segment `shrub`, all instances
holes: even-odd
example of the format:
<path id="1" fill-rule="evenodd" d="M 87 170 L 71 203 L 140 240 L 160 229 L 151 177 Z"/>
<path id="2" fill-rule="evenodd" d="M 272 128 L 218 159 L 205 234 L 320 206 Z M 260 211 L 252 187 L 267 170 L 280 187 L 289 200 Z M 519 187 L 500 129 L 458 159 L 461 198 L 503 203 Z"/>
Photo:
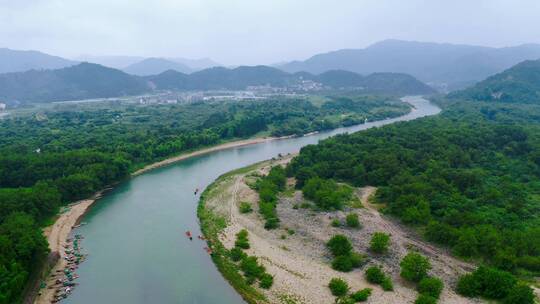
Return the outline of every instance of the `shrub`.
<path id="1" fill-rule="evenodd" d="M 341 225 L 340 221 L 337 219 L 333 219 L 331 222 L 331 226 L 334 227 L 340 227 Z"/>
<path id="2" fill-rule="evenodd" d="M 400 274 L 403 278 L 413 282 L 418 282 L 425 277 L 426 277 L 427 273 L 431 268 L 431 264 L 427 258 L 417 253 L 411 252 L 405 256 L 402 260 L 400 264 L 401 268 L 401 272 Z"/>
<path id="3" fill-rule="evenodd" d="M 438 299 L 443 289 L 444 284 L 443 283 L 439 278 L 431 277 L 427 277 L 422 279 L 419 283 L 417 288 L 419 293 L 428 295 L 434 298 Z"/>
<path id="4" fill-rule="evenodd" d="M 356 213 L 348 213 L 346 217 L 346 224 L 348 227 L 355 228 L 359 228 L 360 226 L 360 224 L 358 216 Z"/>
<path id="5" fill-rule="evenodd" d="M 415 301 L 414 304 L 435 304 L 437 303 L 437 299 L 428 295 L 424 294 L 420 294 Z"/>
<path id="6" fill-rule="evenodd" d="M 385 276 L 380 284 L 383 290 L 386 291 L 393 291 L 393 284 L 391 280 L 388 276 Z"/>
<path id="7" fill-rule="evenodd" d="M 242 249 L 238 247 L 234 247 L 229 251 L 229 255 L 232 260 L 236 262 L 241 260 L 246 257 L 246 255 L 242 250 Z"/>
<path id="8" fill-rule="evenodd" d="M 492 268 L 484 267 L 479 267 L 473 274 L 481 283 L 481 295 L 488 298 L 499 299 L 506 297 L 517 281 L 511 273 L 510 273 Z"/>
<path id="9" fill-rule="evenodd" d="M 352 270 L 353 269 L 353 265 L 350 256 L 338 256 L 333 259 L 332 264 L 332 268 L 338 271 L 344 272 L 348 272 Z"/>
<path id="10" fill-rule="evenodd" d="M 327 246 L 335 257 L 336 256 L 348 255 L 351 253 L 352 249 L 352 245 L 348 238 L 346 236 L 338 234 L 333 237 L 327 242 Z"/>
<path id="11" fill-rule="evenodd" d="M 362 302 L 367 301 L 372 292 L 372 289 L 370 288 L 366 288 L 361 290 L 360 290 L 352 294 L 351 295 L 350 297 L 356 302 Z"/>
<path id="12" fill-rule="evenodd" d="M 373 234 L 373 235 L 370 242 L 370 250 L 376 253 L 381 253 L 379 254 L 386 253 L 388 250 L 389 242 L 391 237 L 387 234 L 381 232 L 377 232 Z"/>
<path id="13" fill-rule="evenodd" d="M 350 258 L 352 265 L 353 268 L 357 268 L 363 266 L 367 261 L 366 257 L 365 255 L 354 252 L 352 252 L 349 257 L 351 257 Z"/>
<path id="14" fill-rule="evenodd" d="M 509 294 L 516 285 L 517 281 L 513 275 L 507 272 L 492 268 L 481 266 L 472 273 L 464 275 L 458 280 L 457 289 L 458 293 L 462 294 L 462 295 L 471 297 L 479 295 L 487 298 L 498 299 L 503 299 Z"/>
<path id="15" fill-rule="evenodd" d="M 354 304 L 355 302 L 352 298 L 348 297 L 339 297 L 341 298 L 337 298 L 335 302 L 337 304 Z"/>
<path id="16" fill-rule="evenodd" d="M 250 203 L 246 202 L 241 202 L 239 206 L 239 212 L 243 214 L 252 212 L 252 207 Z"/>
<path id="17" fill-rule="evenodd" d="M 510 290 L 507 296 L 503 301 L 504 304 L 533 304 L 535 300 L 535 296 L 532 289 L 528 286 L 524 284 L 518 284 Z"/>
<path id="18" fill-rule="evenodd" d="M 274 217 L 272 218 L 268 218 L 265 223 L 264 228 L 268 230 L 274 229 L 278 227 L 279 225 L 279 219 Z"/>
<path id="19" fill-rule="evenodd" d="M 346 295 L 348 293 L 349 289 L 348 283 L 339 278 L 332 278 L 328 286 L 330 288 L 331 292 L 334 296 L 338 296 L 338 297 Z"/>
<path id="20" fill-rule="evenodd" d="M 258 278 L 263 274 L 265 273 L 265 269 L 264 266 L 258 264 L 257 258 L 253 256 L 250 256 L 243 259 L 242 260 L 240 264 L 240 268 L 244 273 L 244 275 L 248 278 Z"/>
<path id="21" fill-rule="evenodd" d="M 467 297 L 475 297 L 479 295 L 480 289 L 480 284 L 472 274 L 467 274 L 460 277 L 457 284 L 456 291 L 460 294 Z"/>
<path id="22" fill-rule="evenodd" d="M 273 276 L 267 273 L 265 273 L 260 276 L 260 280 L 259 284 L 261 288 L 268 289 L 273 285 Z"/>
<path id="23" fill-rule="evenodd" d="M 249 249 L 250 247 L 248 238 L 248 234 L 247 230 L 243 229 L 241 231 L 236 234 L 235 248 L 236 247 L 238 247 L 244 249 Z"/>
<path id="24" fill-rule="evenodd" d="M 384 281 L 385 275 L 380 267 L 376 266 L 370 266 L 365 272 L 365 276 L 368 282 L 375 284 L 380 284 Z"/>
<path id="25" fill-rule="evenodd" d="M 393 289 L 393 284 L 390 278 L 391 277 L 386 276 L 382 270 L 379 266 L 370 266 L 365 272 L 365 276 L 368 282 L 379 285 L 386 291 L 392 291 Z"/>

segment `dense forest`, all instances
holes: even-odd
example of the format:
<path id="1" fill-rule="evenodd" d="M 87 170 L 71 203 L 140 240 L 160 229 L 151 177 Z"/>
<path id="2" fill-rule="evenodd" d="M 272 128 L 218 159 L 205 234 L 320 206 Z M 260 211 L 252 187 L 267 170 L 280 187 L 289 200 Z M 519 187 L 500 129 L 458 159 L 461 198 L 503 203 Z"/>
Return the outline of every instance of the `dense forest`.
<path id="1" fill-rule="evenodd" d="M 474 103 L 449 100 L 438 100 L 446 109 L 440 116 L 400 123 L 349 135 L 340 135 L 323 141 L 316 145 L 306 146 L 287 168 L 287 173 L 297 178 L 299 187 L 305 188 L 314 180 L 333 180 L 359 186 L 373 185 L 379 187 L 376 200 L 385 206 L 384 211 L 415 227 L 430 241 L 449 247 L 455 255 L 528 277 L 540 274 L 540 182 L 540 129 L 539 120 L 531 119 L 532 111 L 540 114 L 540 108 L 533 105 L 519 105 L 496 103 Z M 326 192 L 316 192 L 316 196 L 324 196 Z"/>
<path id="2" fill-rule="evenodd" d="M 255 136 L 278 136 L 299 134 L 362 122 L 366 119 L 372 120 L 402 115 L 410 110 L 409 106 L 387 97 L 358 96 L 354 97 L 318 97 L 316 103 L 306 99 L 280 99 L 237 102 L 210 102 L 181 105 L 157 105 L 149 106 L 109 103 L 97 105 L 90 103 L 72 104 L 47 107 L 28 113 L 14 114 L 0 120 L 0 198 L 0 303 L 13 303 L 17 301 L 30 273 L 42 262 L 48 251 L 47 243 L 41 233 L 41 228 L 64 204 L 87 197 L 99 190 L 124 178 L 131 172 L 144 165 L 173 155 L 230 140 Z"/>

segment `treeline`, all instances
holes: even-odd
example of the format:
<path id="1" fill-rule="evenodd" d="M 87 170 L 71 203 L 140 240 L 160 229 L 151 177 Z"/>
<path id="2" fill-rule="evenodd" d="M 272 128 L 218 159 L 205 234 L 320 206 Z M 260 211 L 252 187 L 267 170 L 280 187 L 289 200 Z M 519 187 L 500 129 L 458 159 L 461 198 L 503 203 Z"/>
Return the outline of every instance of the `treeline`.
<path id="1" fill-rule="evenodd" d="M 41 233 L 41 226 L 57 212 L 60 207 L 70 202 L 85 198 L 109 185 L 119 181 L 143 165 L 183 152 L 219 143 L 225 140 L 248 137 L 257 134 L 298 134 L 341 125 L 345 119 L 333 120 L 333 124 L 322 124 L 318 122 L 340 115 L 372 119 L 403 114 L 410 108 L 387 98 L 367 97 L 349 97 L 350 105 L 346 108 L 323 104 L 324 110 L 304 99 L 201 103 L 185 105 L 168 105 L 140 106 L 114 103 L 63 105 L 54 106 L 29 114 L 13 115 L 0 120 L 0 214 L 0 304 L 18 302 L 29 275 L 43 261 L 48 251 L 46 241 Z"/>
<path id="2" fill-rule="evenodd" d="M 342 181 L 357 186 L 378 185 L 377 201 L 385 204 L 385 211 L 420 229 L 428 240 L 447 246 L 458 256 L 477 259 L 503 270 L 532 274 L 540 272 L 540 237 L 538 196 L 540 192 L 540 145 L 537 121 L 521 119 L 518 125 L 509 120 L 500 121 L 487 113 L 505 112 L 504 118 L 518 116 L 509 105 L 482 105 L 482 111 L 476 111 L 476 106 L 460 104 L 452 106 L 439 117 L 427 118 L 415 121 L 396 124 L 349 135 L 340 135 L 302 149 L 300 155 L 293 160 L 287 169 L 288 174 L 296 177 L 299 184 L 305 184 L 314 179 Z"/>

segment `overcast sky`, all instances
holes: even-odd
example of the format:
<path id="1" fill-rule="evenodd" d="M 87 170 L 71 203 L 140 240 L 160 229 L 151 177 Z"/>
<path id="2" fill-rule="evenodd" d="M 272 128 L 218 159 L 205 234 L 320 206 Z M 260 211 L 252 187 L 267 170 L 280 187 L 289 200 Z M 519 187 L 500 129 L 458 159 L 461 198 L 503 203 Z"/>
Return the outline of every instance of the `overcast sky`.
<path id="1" fill-rule="evenodd" d="M 16 49 L 34 49 L 61 56 L 74 57 L 82 54 L 103 55 L 126 55 L 199 58 L 208 57 L 225 64 L 266 64 L 295 59 L 305 59 L 317 53 L 344 48 L 361 48 L 378 41 L 390 38 L 410 40 L 459 43 L 493 46 L 502 46 L 540 42 L 540 0 L 325 0 L 161 0 L 0 0 L 0 46 Z"/>

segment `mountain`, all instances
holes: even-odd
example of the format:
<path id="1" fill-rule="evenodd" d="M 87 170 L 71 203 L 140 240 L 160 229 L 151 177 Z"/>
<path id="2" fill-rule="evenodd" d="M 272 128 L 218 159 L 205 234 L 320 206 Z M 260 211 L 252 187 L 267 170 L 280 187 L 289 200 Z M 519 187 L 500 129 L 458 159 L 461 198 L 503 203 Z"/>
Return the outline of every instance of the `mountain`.
<path id="1" fill-rule="evenodd" d="M 233 69 L 218 67 L 207 69 L 188 75 L 170 70 L 158 75 L 151 76 L 146 78 L 156 89 L 197 90 L 241 90 L 251 86 L 269 85 L 275 87 L 295 86 L 306 80 L 318 82 L 330 89 L 356 89 L 366 93 L 381 93 L 406 95 L 411 94 L 429 94 L 434 93 L 433 89 L 409 75 L 394 73 L 377 73 L 366 76 L 347 71 L 329 71 L 318 75 L 302 72 L 292 74 L 284 72 L 278 69 L 266 66 L 243 66 Z"/>
<path id="2" fill-rule="evenodd" d="M 176 62 L 184 65 L 190 68 L 191 70 L 196 71 L 207 69 L 209 68 L 222 66 L 221 64 L 216 62 L 209 58 L 192 59 L 184 58 L 167 58 L 168 60 Z"/>
<path id="3" fill-rule="evenodd" d="M 135 56 L 100 56 L 86 55 L 82 55 L 76 58 L 79 61 L 84 62 L 88 62 L 93 63 L 112 68 L 118 69 L 122 69 L 141 61 L 145 59 L 145 57 Z"/>
<path id="4" fill-rule="evenodd" d="M 147 84 L 139 78 L 127 74 L 121 71 L 94 64 L 86 63 L 82 63 L 77 65 L 65 68 L 54 70 L 33 70 L 24 72 L 0 74 L 0 100 L 7 101 L 36 102 L 43 102 L 73 100 L 93 98 L 115 97 L 119 96 L 140 94 L 149 90 Z"/>
<path id="5" fill-rule="evenodd" d="M 188 74 L 169 69 L 161 74 L 142 77 L 128 74 L 122 71 L 90 63 L 82 63 L 75 66 L 56 70 L 34 70 L 23 72 L 0 74 L 0 100 L 8 102 L 43 102 L 113 97 L 149 93 L 155 90 L 185 91 L 190 90 L 244 90 L 251 86 L 260 86 L 285 87 L 291 90 L 307 90 L 313 89 L 313 82 L 320 83 L 321 89 L 331 90 L 342 89 L 355 90 L 361 93 L 378 93 L 402 95 L 431 94 L 433 89 L 409 75 L 397 73 L 376 73 L 366 76 L 347 71 L 331 71 L 316 75 L 305 72 L 292 74 L 267 66 L 243 66 L 232 69 L 221 67 L 215 67 Z"/>
<path id="6" fill-rule="evenodd" d="M 77 62 L 55 56 L 50 55 L 36 51 L 31 51 L 13 50 L 5 48 L 0 48 L 0 73 L 20 72 L 35 69 L 35 70 L 48 69 L 59 69 L 77 64 Z"/>
<path id="7" fill-rule="evenodd" d="M 386 40 L 362 49 L 347 49 L 316 55 L 304 61 L 294 61 L 277 67 L 288 72 L 306 71 L 312 73 L 321 73 L 331 70 L 346 70 L 362 74 L 369 74 L 379 72 L 392 72 L 409 74 L 424 82 L 436 86 L 452 88 L 472 84 L 494 74 L 502 71 L 523 60 L 540 58 L 540 44 L 528 44 L 512 47 L 498 48 L 464 45 L 419 42 L 395 40 Z"/>
<path id="8" fill-rule="evenodd" d="M 156 75 L 168 70 L 175 70 L 184 73 L 190 73 L 192 70 L 186 65 L 161 58 L 148 58 L 133 64 L 123 69 L 127 73 L 140 76 Z"/>
<path id="9" fill-rule="evenodd" d="M 520 63 L 500 73 L 490 77 L 470 88 L 450 94 L 449 97 L 485 101 L 516 102 L 525 103 L 540 103 L 540 60 L 533 61 L 529 60 Z"/>

